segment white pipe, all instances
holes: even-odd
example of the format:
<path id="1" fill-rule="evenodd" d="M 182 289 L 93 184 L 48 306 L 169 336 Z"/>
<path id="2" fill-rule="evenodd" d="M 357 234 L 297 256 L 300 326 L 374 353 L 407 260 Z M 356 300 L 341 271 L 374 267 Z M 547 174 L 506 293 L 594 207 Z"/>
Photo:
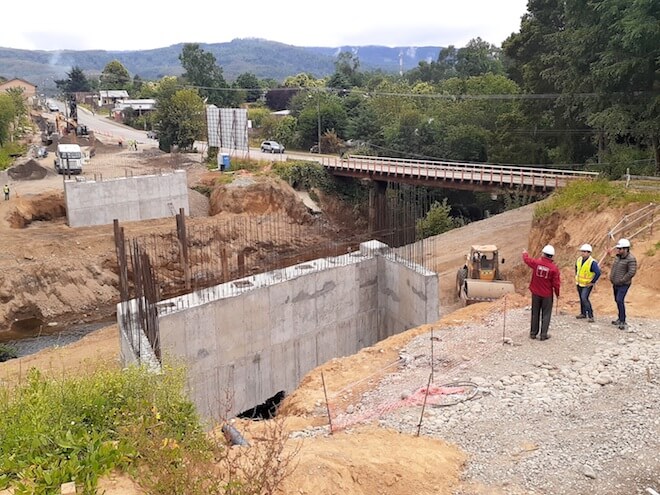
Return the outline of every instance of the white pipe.
<path id="1" fill-rule="evenodd" d="M 649 487 L 650 488 L 646 488 L 646 491 L 651 495 L 660 495 L 658 492 L 653 489 Z"/>

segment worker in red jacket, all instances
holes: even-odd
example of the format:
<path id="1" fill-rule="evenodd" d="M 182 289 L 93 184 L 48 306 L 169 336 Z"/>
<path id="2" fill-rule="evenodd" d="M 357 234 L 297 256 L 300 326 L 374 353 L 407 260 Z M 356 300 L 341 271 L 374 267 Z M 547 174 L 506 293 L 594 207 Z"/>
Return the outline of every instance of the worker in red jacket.
<path id="1" fill-rule="evenodd" d="M 542 250 L 542 256 L 539 258 L 531 258 L 525 249 L 522 253 L 522 259 L 533 270 L 529 288 L 532 295 L 530 338 L 535 339 L 539 331 L 540 324 L 540 340 L 546 340 L 550 338 L 548 331 L 551 318 L 553 303 L 553 293 L 558 299 L 560 291 L 560 273 L 558 268 L 552 260 L 555 254 L 554 246 L 546 245 Z"/>

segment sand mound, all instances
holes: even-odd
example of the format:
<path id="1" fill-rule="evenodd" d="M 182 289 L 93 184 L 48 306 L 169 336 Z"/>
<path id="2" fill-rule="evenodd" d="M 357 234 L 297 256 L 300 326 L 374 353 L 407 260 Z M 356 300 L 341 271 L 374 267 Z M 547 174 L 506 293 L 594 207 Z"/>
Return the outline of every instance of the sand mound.
<path id="1" fill-rule="evenodd" d="M 44 178 L 48 174 L 48 170 L 42 166 L 35 160 L 32 159 L 28 161 L 10 168 L 7 172 L 10 177 L 14 180 L 20 181 L 21 180 L 39 180 Z"/>
<path id="2" fill-rule="evenodd" d="M 281 180 L 249 177 L 251 178 L 238 178 L 231 184 L 218 186 L 212 191 L 210 199 L 210 216 L 225 212 L 232 213 L 246 213 L 254 215 L 261 215 L 278 212 L 283 212 L 297 222 L 304 223 L 310 222 L 312 218 L 307 208 L 289 185 Z"/>

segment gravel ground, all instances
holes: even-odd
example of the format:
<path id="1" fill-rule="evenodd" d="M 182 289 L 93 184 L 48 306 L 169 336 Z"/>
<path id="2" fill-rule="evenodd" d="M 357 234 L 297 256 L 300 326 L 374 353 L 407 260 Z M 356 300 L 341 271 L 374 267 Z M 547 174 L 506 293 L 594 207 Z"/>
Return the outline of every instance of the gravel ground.
<path id="1" fill-rule="evenodd" d="M 456 443 L 470 456 L 465 473 L 466 486 L 490 485 L 504 494 L 572 494 L 618 495 L 647 494 L 646 488 L 660 489 L 660 320 L 636 320 L 626 333 L 615 327 L 604 317 L 592 324 L 580 321 L 569 315 L 553 315 L 549 340 L 542 342 L 528 338 L 530 310 L 526 308 L 508 311 L 504 320 L 502 311 L 493 313 L 484 321 L 418 336 L 402 350 L 399 370 L 383 379 L 378 387 L 363 395 L 361 403 L 349 408 L 341 420 L 348 424 L 372 417 L 375 410 L 382 426 L 413 434 L 417 432 L 421 414 L 420 391 L 428 384 L 432 351 L 434 365 L 433 384 L 439 386 L 455 381 L 469 381 L 479 386 L 475 399 L 447 407 L 434 406 L 437 396 L 428 395 L 420 433 Z M 463 487 L 456 495 L 495 493 Z"/>

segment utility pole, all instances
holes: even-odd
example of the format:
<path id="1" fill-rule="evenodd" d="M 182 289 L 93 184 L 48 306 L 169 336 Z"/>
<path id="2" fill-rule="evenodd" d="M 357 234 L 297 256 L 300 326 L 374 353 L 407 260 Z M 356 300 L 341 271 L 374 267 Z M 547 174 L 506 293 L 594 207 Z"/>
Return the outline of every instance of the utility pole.
<path id="1" fill-rule="evenodd" d="M 318 148 L 319 156 L 322 152 L 321 147 L 321 126 L 320 105 L 320 92 L 318 92 L 317 95 L 317 119 L 318 141 Z"/>

